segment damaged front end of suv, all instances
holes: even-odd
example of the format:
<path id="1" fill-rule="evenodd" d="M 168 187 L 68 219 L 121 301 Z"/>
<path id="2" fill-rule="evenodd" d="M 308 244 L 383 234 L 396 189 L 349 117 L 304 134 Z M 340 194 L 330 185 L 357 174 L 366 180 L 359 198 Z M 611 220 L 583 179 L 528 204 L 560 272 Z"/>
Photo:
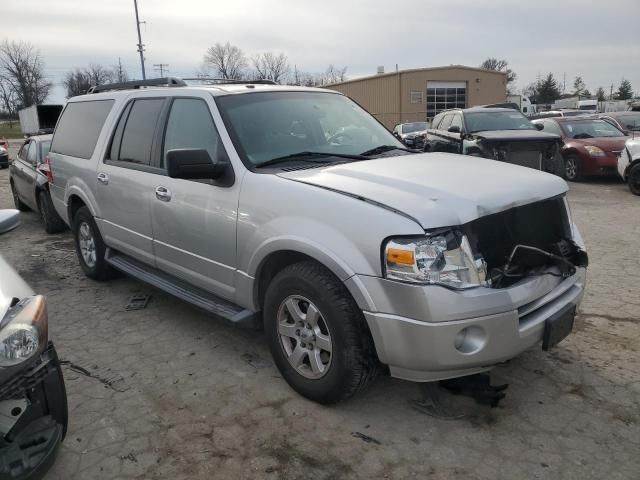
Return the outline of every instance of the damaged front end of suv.
<path id="1" fill-rule="evenodd" d="M 68 419 L 66 392 L 60 364 L 56 351 L 48 336 L 48 318 L 45 297 L 34 293 L 11 267 L 0 256 L 0 480 L 21 480 L 42 478 L 53 462 L 59 446 L 66 434 Z"/>

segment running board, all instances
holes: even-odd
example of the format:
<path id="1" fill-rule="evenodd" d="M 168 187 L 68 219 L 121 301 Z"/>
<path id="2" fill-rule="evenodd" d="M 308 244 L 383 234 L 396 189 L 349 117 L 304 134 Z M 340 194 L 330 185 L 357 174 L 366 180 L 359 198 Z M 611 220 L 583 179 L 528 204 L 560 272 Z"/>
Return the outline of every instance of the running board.
<path id="1" fill-rule="evenodd" d="M 124 273 L 159 289 L 206 311 L 225 320 L 229 323 L 244 328 L 256 328 L 258 325 L 256 313 L 248 310 L 208 292 L 123 254 L 107 249 L 106 262 L 116 269 Z"/>

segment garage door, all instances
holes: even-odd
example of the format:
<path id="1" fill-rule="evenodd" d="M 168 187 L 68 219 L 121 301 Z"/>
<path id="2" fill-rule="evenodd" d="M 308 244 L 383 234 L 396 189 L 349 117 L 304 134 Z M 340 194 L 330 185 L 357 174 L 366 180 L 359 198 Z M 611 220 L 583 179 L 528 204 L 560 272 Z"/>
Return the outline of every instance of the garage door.
<path id="1" fill-rule="evenodd" d="M 466 108 L 466 82 L 454 81 L 427 81 L 427 99 L 426 104 L 427 118 L 430 120 L 437 114 L 444 110 L 454 108 Z"/>

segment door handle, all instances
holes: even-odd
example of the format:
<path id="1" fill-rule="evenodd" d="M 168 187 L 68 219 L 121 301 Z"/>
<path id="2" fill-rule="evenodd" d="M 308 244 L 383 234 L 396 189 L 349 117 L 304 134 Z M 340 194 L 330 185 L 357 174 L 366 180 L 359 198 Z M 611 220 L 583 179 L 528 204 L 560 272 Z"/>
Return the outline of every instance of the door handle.
<path id="1" fill-rule="evenodd" d="M 172 196 L 171 192 L 165 187 L 161 186 L 157 186 L 155 190 L 155 195 L 157 199 L 161 201 L 168 202 L 171 200 Z"/>
<path id="2" fill-rule="evenodd" d="M 107 174 L 100 172 L 97 176 L 97 180 L 104 185 L 107 185 L 109 182 L 109 178 Z"/>

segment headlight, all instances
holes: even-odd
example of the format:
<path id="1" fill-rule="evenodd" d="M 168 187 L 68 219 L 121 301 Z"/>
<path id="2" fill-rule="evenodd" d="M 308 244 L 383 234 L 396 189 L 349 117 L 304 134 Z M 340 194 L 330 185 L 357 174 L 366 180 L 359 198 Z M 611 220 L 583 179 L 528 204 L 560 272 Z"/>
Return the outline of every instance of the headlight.
<path id="1" fill-rule="evenodd" d="M 604 151 L 600 148 L 595 146 L 586 145 L 588 146 L 585 146 L 585 149 L 591 156 L 596 157 L 601 157 L 606 155 Z"/>
<path id="2" fill-rule="evenodd" d="M 7 151 L 4 147 L 0 147 L 0 154 L 3 155 L 7 153 Z"/>
<path id="3" fill-rule="evenodd" d="M 424 237 L 412 238 L 395 238 L 388 241 L 384 247 L 385 275 L 388 279 L 424 284 L 436 284 L 459 289 L 471 288 L 486 285 L 486 263 L 479 257 L 475 259 L 468 239 L 461 232 L 451 230 L 428 234 Z"/>
<path id="4" fill-rule="evenodd" d="M 48 327 L 45 296 L 39 295 L 26 298 L 9 309 L 7 313 L 0 323 L 0 367 L 7 367 L 17 365 L 42 352 L 48 340 Z"/>

